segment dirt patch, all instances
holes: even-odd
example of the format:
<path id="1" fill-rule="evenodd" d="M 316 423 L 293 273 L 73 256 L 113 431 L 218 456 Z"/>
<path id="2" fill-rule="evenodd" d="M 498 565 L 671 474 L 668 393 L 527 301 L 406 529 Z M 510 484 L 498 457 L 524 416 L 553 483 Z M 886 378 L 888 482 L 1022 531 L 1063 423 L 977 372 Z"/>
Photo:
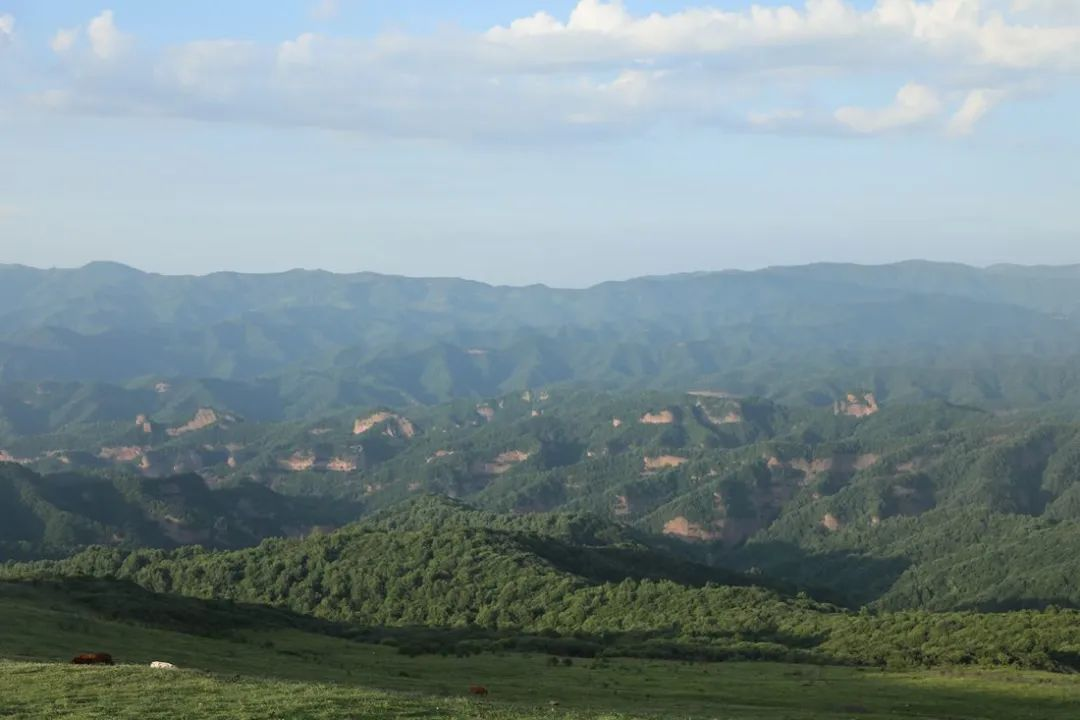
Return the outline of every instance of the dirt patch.
<path id="1" fill-rule="evenodd" d="M 455 451 L 449 450 L 438 450 L 430 457 L 426 461 L 428 465 L 437 460 L 455 455 Z"/>
<path id="2" fill-rule="evenodd" d="M 612 427 L 617 429 L 621 427 L 623 423 L 622 419 L 617 418 L 613 418 L 612 421 Z"/>
<path id="3" fill-rule="evenodd" d="M 285 469 L 295 472 L 300 472 L 310 470 L 315 466 L 316 461 L 315 454 L 299 452 L 286 459 L 279 461 L 280 466 Z"/>
<path id="4" fill-rule="evenodd" d="M 874 466 L 880 461 L 880 457 L 877 454 L 867 454 L 857 455 L 852 463 L 853 470 L 862 471 Z"/>
<path id="5" fill-rule="evenodd" d="M 838 401 L 834 404 L 834 413 L 837 415 L 846 415 L 852 417 L 861 418 L 870 416 L 878 413 L 881 410 L 873 393 L 867 393 L 861 396 L 854 394 L 848 394 L 844 400 Z"/>
<path id="6" fill-rule="evenodd" d="M 669 410 L 664 410 L 657 413 L 645 413 L 640 419 L 640 423 L 648 425 L 662 425 L 673 424 L 675 421 L 674 413 Z"/>
<path id="7" fill-rule="evenodd" d="M 709 530 L 697 524 L 690 522 L 686 517 L 678 516 L 668 521 L 665 525 L 663 531 L 664 534 L 686 540 L 699 542 L 716 540 L 720 538 L 720 534 Z"/>
<path id="8" fill-rule="evenodd" d="M 99 453 L 98 457 L 104 460 L 115 462 L 132 462 L 142 457 L 145 453 L 145 449 L 141 447 L 129 446 L 131 447 L 102 447 Z"/>
<path id="9" fill-rule="evenodd" d="M 725 391 L 703 390 L 697 390 L 693 391 L 688 391 L 687 395 L 694 397 L 717 399 L 733 399 L 737 397 L 736 395 Z"/>
<path id="10" fill-rule="evenodd" d="M 902 474 L 909 474 L 918 471 L 923 465 L 925 461 L 925 458 L 918 457 L 897 465 L 895 467 L 895 472 Z"/>
<path id="11" fill-rule="evenodd" d="M 688 462 L 687 458 L 669 455 L 654 457 L 644 457 L 644 466 L 646 471 L 653 471 L 672 468 L 676 468 Z"/>
<path id="12" fill-rule="evenodd" d="M 6 451 L 0 449 L 0 463 L 6 463 L 25 464 L 31 462 L 31 459 L 17 458 Z"/>
<path id="13" fill-rule="evenodd" d="M 831 513 L 826 513 L 821 520 L 821 526 L 831 532 L 837 532 L 841 529 L 842 525 L 839 519 Z"/>
<path id="14" fill-rule="evenodd" d="M 176 428 L 171 428 L 167 430 L 167 434 L 173 437 L 179 436 L 204 429 L 214 425 L 220 422 L 220 418 L 214 410 L 207 408 L 200 408 L 196 413 L 193 419 L 184 425 Z"/>
<path id="15" fill-rule="evenodd" d="M 487 422 L 491 422 L 494 418 L 496 413 L 494 408 L 489 405 L 477 405 L 476 410 L 477 414 L 481 416 Z"/>
<path id="16" fill-rule="evenodd" d="M 390 437 L 396 437 L 400 436 L 411 440 L 416 434 L 416 429 L 411 421 L 395 413 L 383 411 L 364 418 L 355 420 L 352 432 L 354 436 L 365 434 L 378 425 L 386 423 L 384 434 Z"/>
<path id="17" fill-rule="evenodd" d="M 815 459 L 810 461 L 801 458 L 790 461 L 790 467 L 801 472 L 810 479 L 829 472 L 833 469 L 835 464 L 832 458 Z"/>
<path id="18" fill-rule="evenodd" d="M 530 454 L 519 450 L 515 450 L 502 453 L 495 458 L 492 462 L 482 463 L 476 467 L 476 473 L 484 475 L 501 475 L 508 472 L 517 465 L 524 462 L 529 459 Z"/>
<path id="19" fill-rule="evenodd" d="M 808 483 L 819 476 L 834 471 L 849 474 L 865 470 L 876 465 L 881 460 L 878 455 L 870 453 L 858 455 L 839 455 L 832 458 L 819 458 L 808 461 L 801 458 L 793 460 L 788 463 L 789 467 L 804 474 Z M 770 468 L 774 467 L 770 463 Z"/>
<path id="20" fill-rule="evenodd" d="M 336 457 L 330 460 L 327 464 L 327 470 L 334 472 L 348 473 L 357 471 L 357 461 L 347 458 Z"/>
<path id="21" fill-rule="evenodd" d="M 734 402 L 727 403 L 721 414 L 715 414 L 701 402 L 697 402 L 695 406 L 700 418 L 709 424 L 715 426 L 719 426 L 737 424 L 744 422 L 744 418 L 741 405 Z"/>

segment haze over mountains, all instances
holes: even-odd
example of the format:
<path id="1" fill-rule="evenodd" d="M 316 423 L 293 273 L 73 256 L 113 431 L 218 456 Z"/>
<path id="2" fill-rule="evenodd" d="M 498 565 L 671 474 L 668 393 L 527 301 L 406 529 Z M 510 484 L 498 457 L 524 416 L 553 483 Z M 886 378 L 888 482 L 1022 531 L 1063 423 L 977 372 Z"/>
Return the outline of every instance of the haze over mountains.
<path id="1" fill-rule="evenodd" d="M 158 276 L 107 263 L 71 270 L 3 269 L 3 362 L 0 366 L 0 459 L 23 466 L 0 475 L 9 515 L 0 543 L 3 558 L 59 557 L 91 545 L 242 548 L 272 537 L 337 527 L 426 494 L 451 496 L 503 513 L 580 512 L 637 527 L 679 554 L 816 591 L 839 601 L 888 608 L 991 608 L 1080 603 L 1070 567 L 1053 548 L 1073 548 L 1078 512 L 1075 464 L 1080 404 L 1080 268 L 960 266 L 915 262 L 879 267 L 826 265 L 646 278 L 576 290 L 496 287 L 466 281 L 298 271 L 277 275 Z M 987 547 L 1007 559 L 980 560 Z"/>
<path id="2" fill-rule="evenodd" d="M 998 266 L 986 269 L 914 261 L 892 266 L 813 265 L 748 272 L 701 273 L 607 283 L 583 290 L 495 287 L 469 281 L 298 271 L 269 276 L 221 273 L 204 277 L 174 277 L 146 274 L 117 264 L 97 263 L 75 270 L 38 270 L 16 266 L 0 267 L 0 380 L 7 423 L 40 432 L 74 420 L 124 419 L 133 411 L 178 418 L 208 404 L 258 420 L 302 418 L 353 405 L 433 403 L 464 396 L 481 397 L 563 383 L 587 383 L 595 387 L 710 388 L 827 406 L 852 387 L 868 388 L 887 400 L 946 398 L 959 402 L 1030 404 L 1072 397 L 1078 391 L 1073 359 L 1080 354 L 1080 268 Z M 164 381 L 174 392 L 155 392 Z"/>

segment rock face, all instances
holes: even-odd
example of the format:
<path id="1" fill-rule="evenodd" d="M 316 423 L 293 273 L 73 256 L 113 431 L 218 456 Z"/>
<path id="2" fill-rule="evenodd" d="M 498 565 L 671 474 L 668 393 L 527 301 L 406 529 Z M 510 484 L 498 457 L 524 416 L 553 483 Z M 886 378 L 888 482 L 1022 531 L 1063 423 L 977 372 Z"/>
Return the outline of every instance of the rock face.
<path id="1" fill-rule="evenodd" d="M 334 472 L 344 472 L 342 473 L 355 472 L 357 469 L 357 465 L 356 461 L 351 459 L 338 457 L 330 460 L 327 464 L 327 470 Z"/>
<path id="2" fill-rule="evenodd" d="M 206 408 L 200 408 L 196 413 L 193 419 L 184 425 L 176 428 L 171 428 L 166 431 L 169 436 L 175 437 L 198 431 L 219 423 L 220 419 L 216 412 L 212 409 Z"/>
<path id="3" fill-rule="evenodd" d="M 667 521 L 662 532 L 666 535 L 672 536 L 687 540 L 703 542 L 712 541 L 720 538 L 720 534 L 709 530 L 697 524 L 691 522 L 685 517 L 679 516 Z"/>
<path id="4" fill-rule="evenodd" d="M 431 456 L 426 459 L 428 465 L 437 460 L 455 455 L 455 451 L 442 449 L 437 451 Z"/>
<path id="5" fill-rule="evenodd" d="M 715 426 L 738 424 L 744 422 L 741 406 L 734 404 L 724 410 L 722 415 L 715 414 L 708 408 L 700 402 L 695 406 L 708 423 Z"/>
<path id="6" fill-rule="evenodd" d="M 315 466 L 316 460 L 315 455 L 311 453 L 298 452 L 288 458 L 280 461 L 280 465 L 284 468 L 294 472 L 300 472 L 310 470 Z"/>
<path id="7" fill-rule="evenodd" d="M 495 409 L 488 405 L 477 405 L 476 412 L 487 422 L 491 422 L 495 416 Z"/>
<path id="8" fill-rule="evenodd" d="M 410 440 L 415 436 L 416 430 L 411 421 L 395 413 L 382 411 L 365 418 L 359 418 L 354 422 L 353 435 L 364 435 L 379 424 L 387 423 L 386 434 L 392 437 L 400 436 Z"/>
<path id="9" fill-rule="evenodd" d="M 640 418 L 641 424 L 654 425 L 674 424 L 675 420 L 674 414 L 669 410 L 664 410 L 657 413 L 647 413 Z"/>
<path id="10" fill-rule="evenodd" d="M 687 458 L 669 455 L 654 457 L 644 457 L 644 467 L 646 471 L 653 471 L 678 467 L 688 462 Z"/>
<path id="11" fill-rule="evenodd" d="M 23 463 L 28 461 L 18 458 L 17 458 L 6 451 L 0 449 L 0 463 Z"/>
<path id="12" fill-rule="evenodd" d="M 827 513 L 821 520 L 821 525 L 830 532 L 838 532 L 841 528 L 841 522 L 836 516 L 831 513 Z"/>
<path id="13" fill-rule="evenodd" d="M 141 447 L 135 447 L 122 447 L 102 448 L 98 455 L 101 459 L 116 462 L 132 462 L 143 457 L 145 453 L 145 449 Z"/>
<path id="14" fill-rule="evenodd" d="M 873 393 L 866 393 L 861 398 L 855 394 L 848 394 L 844 400 L 838 401 L 834 404 L 834 413 L 837 415 L 845 415 L 859 418 L 871 416 L 879 412 L 880 408 Z"/>
<path id="15" fill-rule="evenodd" d="M 495 458 L 492 462 L 480 464 L 476 469 L 479 474 L 488 475 L 503 475 L 515 466 L 529 459 L 530 454 L 522 451 L 515 450 L 502 453 Z"/>

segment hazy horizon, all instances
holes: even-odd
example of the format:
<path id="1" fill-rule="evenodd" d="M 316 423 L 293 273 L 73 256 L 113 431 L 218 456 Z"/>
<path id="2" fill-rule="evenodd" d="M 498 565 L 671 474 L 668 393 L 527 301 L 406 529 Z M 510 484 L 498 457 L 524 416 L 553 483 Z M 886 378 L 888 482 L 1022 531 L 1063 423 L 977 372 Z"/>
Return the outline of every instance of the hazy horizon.
<path id="1" fill-rule="evenodd" d="M 1074 119 L 1080 112 L 1080 18 L 1073 3 L 1056 0 L 705 0 L 519 0 L 451 5 L 422 0 L 379 5 L 349 0 L 291 0 L 269 13 L 250 1 L 221 6 L 202 0 L 167 8 L 128 0 L 55 3 L 0 1 L 0 260 L 38 266 L 77 265 L 104 257 L 161 273 L 203 273 L 231 266 L 262 272 L 304 267 L 579 287 L 608 279 L 716 268 L 756 268 L 831 260 L 875 265 L 914 256 L 976 265 L 1080 263 L 1080 146 Z"/>
<path id="2" fill-rule="evenodd" d="M 46 266 L 4 262 L 0 258 L 0 268 L 20 268 L 37 271 L 79 271 L 95 266 L 112 266 L 147 275 L 166 277 L 192 277 L 199 278 L 217 275 L 267 276 L 294 273 L 324 273 L 343 276 L 356 275 L 371 275 L 418 280 L 457 280 L 499 287 L 523 287 L 540 286 L 555 290 L 564 289 L 572 290 L 587 289 L 608 283 L 696 275 L 747 274 L 767 272 L 772 270 L 826 266 L 868 268 L 885 268 L 919 264 L 960 267 L 980 271 L 990 271 L 1002 268 L 1013 268 L 1031 270 L 1080 269 L 1080 263 L 1044 264 L 996 263 L 981 265 L 960 262 L 930 260 L 923 258 L 908 258 L 891 262 L 865 263 L 827 260 L 794 264 L 781 264 L 747 268 L 731 267 L 678 271 L 621 277 L 608 277 L 584 285 L 559 285 L 538 280 L 520 283 L 499 283 L 473 277 L 454 275 L 423 275 L 403 273 L 390 273 L 373 270 L 334 270 L 316 267 L 292 267 L 279 270 L 262 271 L 228 268 L 193 273 L 175 272 L 160 272 L 113 260 L 94 260 L 78 265 L 60 265 Z"/>

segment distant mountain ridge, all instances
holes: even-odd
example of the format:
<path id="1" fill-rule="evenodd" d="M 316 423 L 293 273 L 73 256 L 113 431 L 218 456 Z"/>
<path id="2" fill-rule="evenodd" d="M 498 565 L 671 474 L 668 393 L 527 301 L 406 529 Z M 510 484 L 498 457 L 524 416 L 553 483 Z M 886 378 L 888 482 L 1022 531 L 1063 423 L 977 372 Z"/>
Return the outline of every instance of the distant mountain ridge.
<path id="1" fill-rule="evenodd" d="M 65 417 L 121 420 L 124 416 L 88 407 L 71 414 L 71 398 L 100 394 L 122 398 L 147 393 L 160 383 L 190 390 L 202 399 L 185 404 L 161 399 L 180 414 L 207 404 L 260 420 L 312 417 L 334 409 L 366 404 L 413 405 L 575 383 L 610 389 L 716 387 L 793 402 L 832 404 L 835 386 L 869 386 L 882 397 L 1030 405 L 1080 394 L 1074 375 L 1080 353 L 1080 268 L 994 267 L 983 269 L 939 263 L 911 262 L 884 266 L 822 265 L 652 277 L 605 283 L 583 290 L 492 286 L 470 281 L 302 271 L 265 275 L 161 276 L 103 262 L 70 271 L 0 266 L 0 396 L 9 426 L 57 429 Z M 40 383 L 68 383 L 46 418 L 33 415 L 40 403 L 25 396 Z"/>

